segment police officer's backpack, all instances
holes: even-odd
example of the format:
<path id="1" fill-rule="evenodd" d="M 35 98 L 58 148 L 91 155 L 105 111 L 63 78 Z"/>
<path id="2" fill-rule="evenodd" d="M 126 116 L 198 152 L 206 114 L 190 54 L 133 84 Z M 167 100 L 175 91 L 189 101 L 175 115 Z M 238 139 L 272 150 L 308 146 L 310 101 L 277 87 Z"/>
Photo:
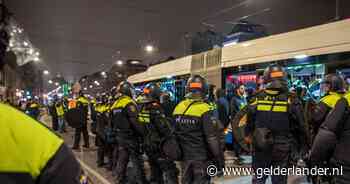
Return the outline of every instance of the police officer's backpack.
<path id="1" fill-rule="evenodd" d="M 256 127 L 253 133 L 253 142 L 254 148 L 258 151 L 263 152 L 267 152 L 272 151 L 274 140 L 272 132 L 269 128 L 263 127 Z M 276 98 L 274 98 L 271 106 L 269 111 L 271 112 L 272 111 L 274 107 L 276 102 Z"/>
<path id="2" fill-rule="evenodd" d="M 182 149 L 180 145 L 177 137 L 175 133 L 175 132 L 170 135 L 166 137 L 161 141 L 160 145 L 160 149 L 162 153 L 163 156 L 171 160 L 179 161 L 182 160 Z"/>
<path id="3" fill-rule="evenodd" d="M 266 128 L 256 128 L 253 135 L 253 141 L 255 149 L 258 151 L 266 152 L 267 151 L 272 150 L 274 141 L 273 137 L 272 132 L 270 129 Z"/>

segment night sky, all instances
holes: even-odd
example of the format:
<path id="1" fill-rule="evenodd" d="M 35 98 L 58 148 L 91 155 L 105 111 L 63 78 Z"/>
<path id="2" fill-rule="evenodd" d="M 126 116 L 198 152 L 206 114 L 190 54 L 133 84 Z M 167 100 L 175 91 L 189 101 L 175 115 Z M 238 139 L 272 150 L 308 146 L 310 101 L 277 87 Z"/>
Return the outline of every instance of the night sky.
<path id="1" fill-rule="evenodd" d="M 7 0 L 5 2 L 17 20 L 22 26 L 32 42 L 41 52 L 41 56 L 51 73 L 59 73 L 69 79 L 77 79 L 83 75 L 89 74 L 101 70 L 106 70 L 118 59 L 142 59 L 145 63 L 152 62 L 172 56 L 179 57 L 184 56 L 184 33 L 194 33 L 207 29 L 200 23 L 203 22 L 214 25 L 215 30 L 224 33 L 229 32 L 232 27 L 227 21 L 235 21 L 247 15 L 256 14 L 246 20 L 266 25 L 269 33 L 274 34 L 321 24 L 332 21 L 335 17 L 335 0 L 200 0 L 177 0 L 173 1 L 167 0 Z M 350 17 L 350 0 L 340 0 L 340 14 L 342 18 Z M 153 43 L 157 48 L 157 52 L 150 54 L 146 54 L 142 46 L 149 42 Z M 265 9 L 271 9 L 260 14 Z"/>

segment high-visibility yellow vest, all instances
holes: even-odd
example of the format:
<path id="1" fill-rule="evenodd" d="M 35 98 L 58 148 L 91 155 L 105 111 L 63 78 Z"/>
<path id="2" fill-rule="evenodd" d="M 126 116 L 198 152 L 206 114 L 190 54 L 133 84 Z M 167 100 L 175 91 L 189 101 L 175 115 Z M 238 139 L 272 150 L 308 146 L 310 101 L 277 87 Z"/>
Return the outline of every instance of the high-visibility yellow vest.
<path id="1" fill-rule="evenodd" d="M 329 92 L 329 95 L 327 95 L 320 100 L 322 103 L 326 104 L 329 108 L 333 109 L 338 101 L 338 100 L 342 98 L 343 94 L 338 93 L 334 92 Z"/>
<path id="2" fill-rule="evenodd" d="M 12 173 L 27 174 L 31 176 L 34 181 L 36 180 L 49 161 L 56 153 L 63 143 L 63 140 L 50 131 L 48 128 L 21 112 L 7 105 L 0 103 L 0 136 L 1 134 L 0 143 L 1 147 L 0 152 L 0 173 Z"/>
<path id="3" fill-rule="evenodd" d="M 196 117 L 200 117 L 205 113 L 209 111 L 213 110 L 213 107 L 206 103 L 201 101 L 195 101 L 191 99 L 186 99 L 178 104 L 174 110 L 173 115 L 183 115 Z M 190 107 L 188 106 L 191 105 Z"/>
<path id="4" fill-rule="evenodd" d="M 112 110 L 117 109 L 121 109 L 125 108 L 128 104 L 132 103 L 136 105 L 136 103 L 128 96 L 124 96 L 122 97 L 121 97 L 117 100 L 116 100 L 110 109 Z"/>
<path id="5" fill-rule="evenodd" d="M 60 106 L 56 106 L 56 111 L 58 116 L 63 116 L 64 114 L 64 110 L 63 105 L 58 105 Z"/>

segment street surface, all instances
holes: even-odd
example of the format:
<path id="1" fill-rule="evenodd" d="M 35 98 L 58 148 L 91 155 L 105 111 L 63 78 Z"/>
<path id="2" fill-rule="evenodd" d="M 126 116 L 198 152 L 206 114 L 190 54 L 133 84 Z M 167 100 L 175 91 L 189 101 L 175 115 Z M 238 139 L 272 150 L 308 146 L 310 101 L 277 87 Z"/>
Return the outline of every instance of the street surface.
<path id="1" fill-rule="evenodd" d="M 93 184 L 113 184 L 113 178 L 112 173 L 105 168 L 98 168 L 96 162 L 97 147 L 94 144 L 95 140 L 94 139 L 94 135 L 90 132 L 90 149 L 82 149 L 79 151 L 73 151 L 76 157 L 93 182 Z M 226 176 L 223 178 L 214 178 L 213 184 L 229 184 L 233 183 L 238 184 L 250 184 L 252 176 Z M 64 140 L 66 144 L 70 147 L 73 145 L 74 135 L 74 129 L 67 127 L 67 132 L 63 134 L 59 134 Z M 288 184 L 309 184 L 304 177 L 290 176 L 288 179 Z M 230 153 L 225 153 L 226 166 L 239 167 L 233 163 L 233 158 Z M 43 113 L 40 119 L 45 124 L 49 127 L 51 127 L 51 117 L 44 113 Z M 245 159 L 244 163 L 244 167 L 249 167 L 249 163 L 251 163 L 251 157 L 244 157 Z M 146 175 L 149 176 L 149 172 L 150 170 L 148 165 L 146 161 L 145 166 Z M 270 179 L 266 184 L 271 184 Z"/>

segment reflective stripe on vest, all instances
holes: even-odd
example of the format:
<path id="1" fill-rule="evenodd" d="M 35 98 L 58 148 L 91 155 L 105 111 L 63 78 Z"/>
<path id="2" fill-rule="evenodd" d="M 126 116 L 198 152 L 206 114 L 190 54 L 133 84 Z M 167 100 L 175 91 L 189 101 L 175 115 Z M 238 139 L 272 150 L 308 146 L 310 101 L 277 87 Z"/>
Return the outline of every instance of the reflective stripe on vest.
<path id="1" fill-rule="evenodd" d="M 329 95 L 326 96 L 321 99 L 320 101 L 327 105 L 328 107 L 333 109 L 335 106 L 337 102 L 343 95 L 335 92 L 329 92 Z"/>
<path id="2" fill-rule="evenodd" d="M 31 175 L 34 180 L 41 174 L 42 169 L 44 169 L 49 160 L 55 155 L 57 151 L 63 143 L 63 140 L 58 137 L 47 128 L 21 112 L 11 107 L 0 103 L 0 133 L 1 137 L 0 142 L 1 147 L 0 152 L 0 173 L 26 173 Z"/>
<path id="3" fill-rule="evenodd" d="M 194 100 L 190 99 L 186 99 L 178 104 L 175 108 L 173 114 L 174 115 L 183 115 L 184 111 L 187 109 L 184 115 L 196 117 L 200 117 L 205 113 L 211 110 L 211 106 L 206 103 L 201 101 L 194 102 Z M 192 104 L 190 108 L 188 109 L 186 108 L 191 104 Z"/>
<path id="4" fill-rule="evenodd" d="M 142 124 L 146 124 L 150 123 L 150 115 L 149 111 L 144 110 L 138 114 L 138 121 Z"/>
<path id="5" fill-rule="evenodd" d="M 278 101 L 272 102 L 274 101 L 261 100 L 257 100 L 257 110 L 260 111 L 264 111 L 281 112 L 287 112 L 288 102 L 286 101 Z M 274 105 L 272 104 L 274 103 Z M 273 105 L 273 108 L 272 106 Z"/>

